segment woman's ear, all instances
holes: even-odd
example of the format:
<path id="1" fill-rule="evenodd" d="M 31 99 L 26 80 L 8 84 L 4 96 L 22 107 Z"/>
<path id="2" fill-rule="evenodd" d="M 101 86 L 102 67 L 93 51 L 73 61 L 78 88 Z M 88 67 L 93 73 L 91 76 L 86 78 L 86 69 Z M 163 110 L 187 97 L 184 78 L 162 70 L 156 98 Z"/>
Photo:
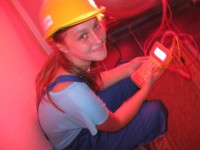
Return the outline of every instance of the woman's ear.
<path id="1" fill-rule="evenodd" d="M 68 50 L 66 46 L 62 44 L 58 43 L 56 43 L 56 47 L 61 51 L 65 53 L 68 53 Z"/>

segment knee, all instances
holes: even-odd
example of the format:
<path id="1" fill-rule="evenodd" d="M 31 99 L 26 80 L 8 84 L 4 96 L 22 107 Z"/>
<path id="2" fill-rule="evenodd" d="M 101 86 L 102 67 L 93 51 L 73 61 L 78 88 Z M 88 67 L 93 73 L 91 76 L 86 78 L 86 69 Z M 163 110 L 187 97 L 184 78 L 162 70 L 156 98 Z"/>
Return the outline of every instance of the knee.
<path id="1" fill-rule="evenodd" d="M 146 119 L 147 122 L 146 122 L 149 126 L 151 128 L 157 130 L 159 135 L 166 133 L 167 129 L 168 113 L 168 112 L 166 108 L 162 102 L 158 100 L 154 100 L 146 102 L 145 101 L 143 108 L 144 106 L 143 110 L 143 114 Z"/>
<path id="2" fill-rule="evenodd" d="M 157 115 L 157 113 L 161 115 L 163 115 L 163 117 L 167 119 L 168 113 L 167 109 L 163 103 L 161 101 L 157 100 L 153 100 L 146 102 L 147 104 L 147 110 L 148 110 L 153 113 L 156 113 Z"/>

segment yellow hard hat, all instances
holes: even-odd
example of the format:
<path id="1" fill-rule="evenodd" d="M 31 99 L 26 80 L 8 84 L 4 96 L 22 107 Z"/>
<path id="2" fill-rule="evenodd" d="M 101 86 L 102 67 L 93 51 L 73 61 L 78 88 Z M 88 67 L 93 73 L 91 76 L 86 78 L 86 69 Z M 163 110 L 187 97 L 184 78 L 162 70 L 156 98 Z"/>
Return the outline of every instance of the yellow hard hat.
<path id="1" fill-rule="evenodd" d="M 90 19 L 101 13 L 106 9 L 103 7 L 98 8 L 93 5 L 92 6 L 91 0 L 49 0 L 42 6 L 41 13 L 42 24 L 44 31 L 44 35 L 45 39 L 47 39 L 51 37 L 55 32 L 62 28 L 72 26 Z"/>

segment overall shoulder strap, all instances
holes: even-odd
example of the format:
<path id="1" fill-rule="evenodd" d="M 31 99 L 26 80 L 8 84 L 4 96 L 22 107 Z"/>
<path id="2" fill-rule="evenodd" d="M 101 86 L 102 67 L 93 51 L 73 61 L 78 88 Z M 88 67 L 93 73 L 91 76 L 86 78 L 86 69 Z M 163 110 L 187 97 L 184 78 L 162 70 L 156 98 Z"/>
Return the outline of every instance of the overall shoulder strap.
<path id="1" fill-rule="evenodd" d="M 51 83 L 49 87 L 49 91 L 52 91 L 55 86 L 59 83 L 66 82 L 66 81 L 77 82 L 84 82 L 84 80 L 80 77 L 78 77 L 74 75 L 62 75 L 58 77 L 57 77 L 54 82 Z"/>

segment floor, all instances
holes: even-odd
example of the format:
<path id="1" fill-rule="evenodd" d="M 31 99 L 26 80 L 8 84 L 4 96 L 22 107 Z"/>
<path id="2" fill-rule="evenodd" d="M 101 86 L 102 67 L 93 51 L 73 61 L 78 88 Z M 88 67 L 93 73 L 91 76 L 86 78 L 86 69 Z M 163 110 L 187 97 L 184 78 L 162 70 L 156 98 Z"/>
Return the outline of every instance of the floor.
<path id="1" fill-rule="evenodd" d="M 168 109 L 169 113 L 169 118 L 168 131 L 167 135 L 163 138 L 159 139 L 152 144 L 148 145 L 150 146 L 145 149 L 158 150 L 200 150 L 200 144 L 199 140 L 200 136 L 200 112 L 199 108 L 200 104 L 200 56 L 197 51 L 189 47 L 181 51 L 183 57 L 188 70 L 191 75 L 191 79 L 187 79 L 179 74 L 174 72 L 166 71 L 162 77 L 159 80 L 149 95 L 150 99 L 161 99 Z M 104 61 L 105 65 L 105 69 L 113 68 L 117 64 L 121 62 L 128 61 L 133 58 L 139 56 L 143 56 L 143 46 L 145 41 L 150 33 L 155 32 L 159 25 L 160 19 L 160 15 L 158 14 L 151 18 L 147 19 L 143 22 L 130 24 L 130 22 L 126 23 L 129 25 L 118 25 L 118 28 L 113 28 L 108 31 L 108 41 L 107 43 L 109 55 L 107 59 Z M 200 46 L 200 4 L 195 5 L 191 3 L 187 3 L 189 4 L 179 5 L 173 8 L 173 22 L 180 31 L 188 34 L 192 35 L 199 48 Z"/>

